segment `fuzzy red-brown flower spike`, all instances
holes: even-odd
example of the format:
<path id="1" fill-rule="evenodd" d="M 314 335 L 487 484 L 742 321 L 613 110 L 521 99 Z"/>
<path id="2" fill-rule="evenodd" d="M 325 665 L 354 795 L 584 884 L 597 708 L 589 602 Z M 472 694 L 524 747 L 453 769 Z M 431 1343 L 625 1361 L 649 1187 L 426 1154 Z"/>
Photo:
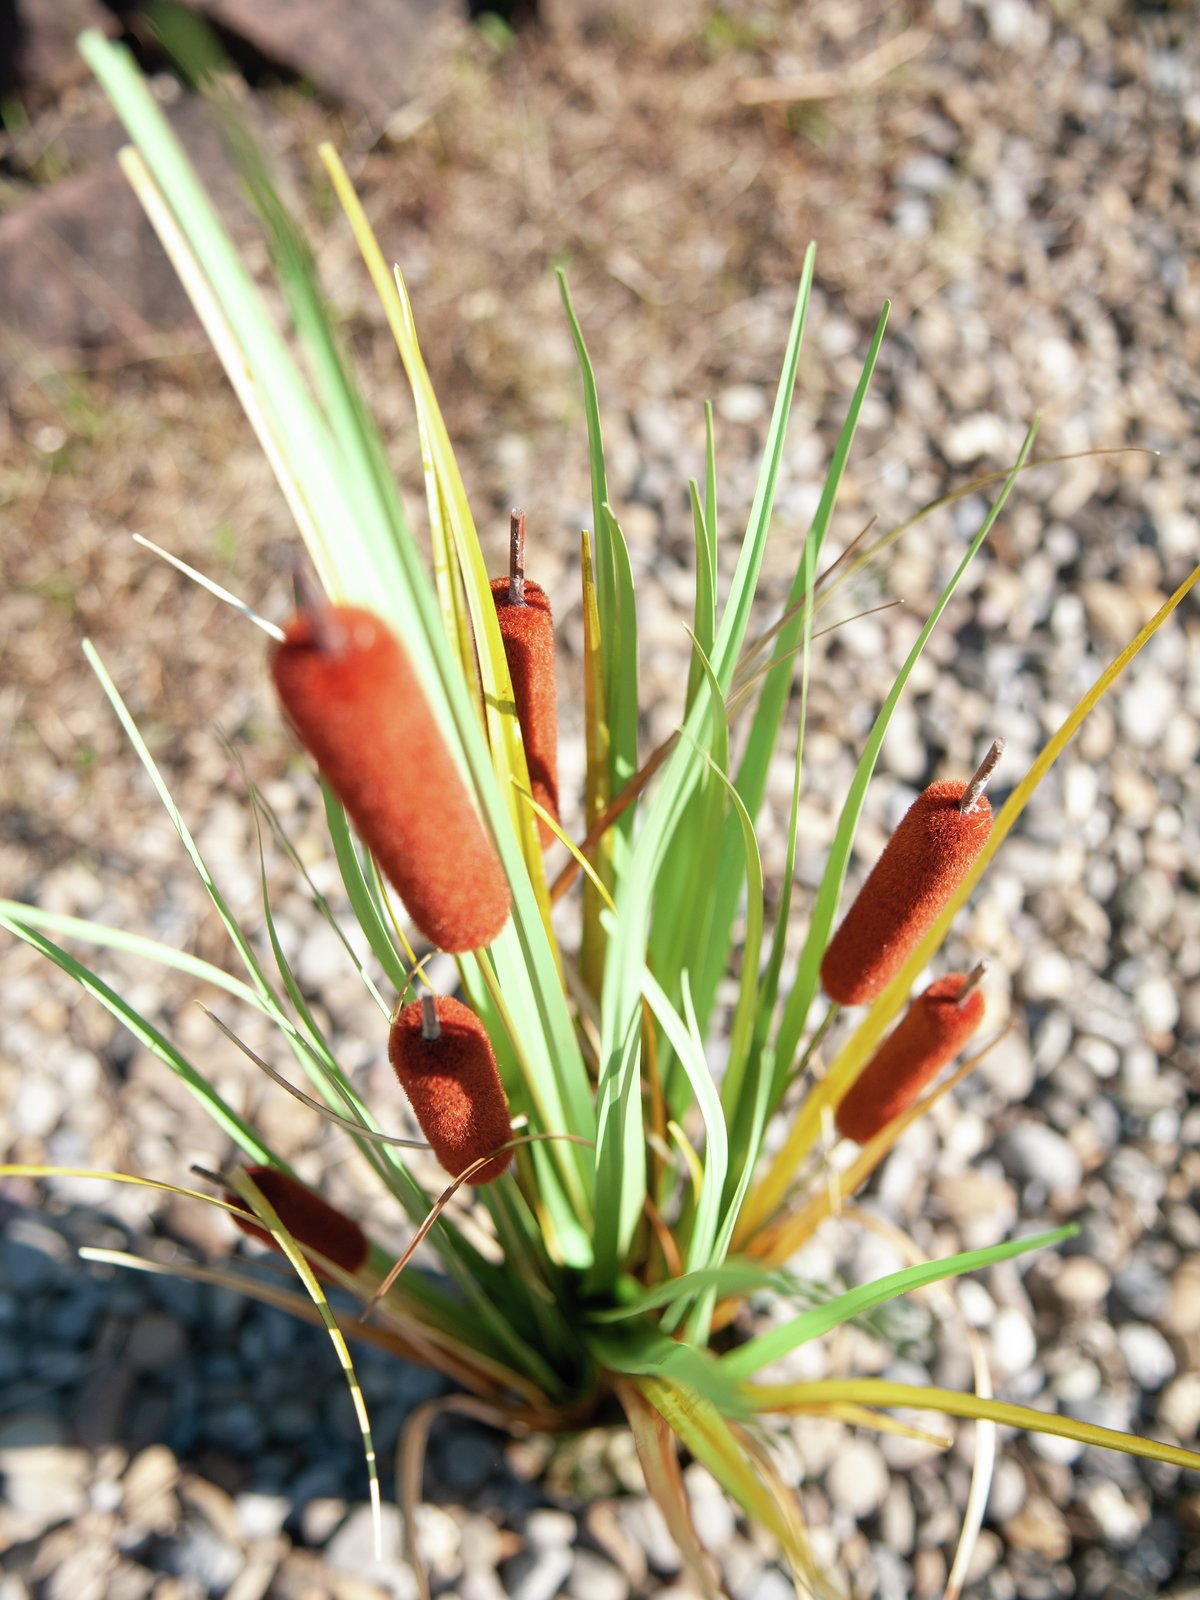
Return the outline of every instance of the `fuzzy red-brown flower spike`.
<path id="1" fill-rule="evenodd" d="M 481 1019 L 465 1005 L 450 997 L 429 997 L 399 1010 L 392 1022 L 389 1040 L 389 1059 L 424 1134 L 440 1164 L 456 1178 L 473 1163 L 513 1139 L 509 1110 L 492 1047 Z M 511 1163 L 511 1151 L 505 1151 L 466 1180 L 475 1187 L 498 1179 Z"/>
<path id="2" fill-rule="evenodd" d="M 368 1260 L 369 1242 L 356 1223 L 287 1173 L 268 1166 L 255 1165 L 247 1168 L 247 1172 L 298 1244 L 315 1251 L 350 1274 L 357 1274 Z M 273 1235 L 257 1222 L 235 1215 L 233 1219 L 241 1232 L 265 1242 L 276 1250 L 280 1248 Z M 245 1202 L 237 1195 L 228 1191 L 224 1197 L 228 1203 L 244 1208 Z"/>
<path id="3" fill-rule="evenodd" d="M 835 1111 L 839 1134 L 865 1144 L 914 1103 L 921 1091 L 964 1046 L 977 1029 L 984 1013 L 984 996 L 976 986 L 983 971 L 982 964 L 968 977 L 956 972 L 935 981 L 913 1001 L 900 1023 L 880 1046 Z"/>
<path id="4" fill-rule="evenodd" d="M 493 580 L 491 588 L 514 694 L 534 798 L 558 821 L 557 714 L 555 671 L 555 642 L 550 603 L 542 588 L 524 575 L 525 514 L 513 510 L 510 527 L 510 576 Z M 544 846 L 554 840 L 554 832 L 539 817 L 539 831 Z"/>
<path id="5" fill-rule="evenodd" d="M 440 948 L 456 953 L 488 945 L 503 929 L 510 911 L 510 890 L 497 851 L 480 818 L 403 647 L 380 618 L 365 609 L 316 602 L 296 616 L 272 654 L 271 669 L 279 697 L 297 733 L 423 936 Z"/>
<path id="6" fill-rule="evenodd" d="M 826 950 L 821 967 L 821 981 L 827 995 L 838 1004 L 855 1005 L 874 1000 L 890 982 L 942 910 L 991 834 L 992 812 L 982 790 L 1004 746 L 997 739 L 970 785 L 952 781 L 931 784 L 916 800 L 898 826 Z"/>

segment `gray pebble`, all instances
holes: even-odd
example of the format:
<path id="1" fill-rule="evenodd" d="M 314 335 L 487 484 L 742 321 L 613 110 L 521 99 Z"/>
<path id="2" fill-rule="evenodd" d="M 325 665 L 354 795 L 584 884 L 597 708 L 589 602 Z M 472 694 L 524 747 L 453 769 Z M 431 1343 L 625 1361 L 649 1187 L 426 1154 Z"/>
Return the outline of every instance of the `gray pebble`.
<path id="1" fill-rule="evenodd" d="M 1113 1287 L 1117 1300 L 1139 1319 L 1145 1321 L 1157 1321 L 1165 1312 L 1170 1301 L 1170 1285 L 1165 1275 L 1140 1253 L 1136 1253 L 1114 1274 Z"/>
<path id="2" fill-rule="evenodd" d="M 1070 1405 L 1093 1399 L 1101 1388 L 1102 1374 L 1094 1361 L 1075 1357 L 1054 1380 L 1054 1391 L 1059 1400 Z"/>
<path id="3" fill-rule="evenodd" d="M 241 1551 L 223 1538 L 207 1523 L 189 1518 L 162 1549 L 161 1565 L 164 1570 L 196 1586 L 202 1595 L 220 1595 L 226 1591 L 242 1569 L 244 1557 Z"/>
<path id="4" fill-rule="evenodd" d="M 1041 1185 L 1051 1193 L 1068 1194 L 1077 1190 L 1082 1179 L 1082 1167 L 1079 1157 L 1066 1139 L 1047 1126 L 1032 1122 L 1020 1122 L 1004 1136 L 1001 1146 L 1007 1168 L 1024 1181 Z"/>
<path id="5" fill-rule="evenodd" d="M 172 1364 L 186 1350 L 187 1342 L 185 1331 L 174 1318 L 162 1312 L 148 1311 L 137 1318 L 130 1331 L 125 1348 L 125 1358 L 136 1371 L 157 1371 Z"/>
<path id="6" fill-rule="evenodd" d="M 248 1401 L 215 1407 L 205 1411 L 200 1420 L 206 1437 L 214 1443 L 235 1451 L 242 1455 L 252 1455 L 262 1448 L 266 1438 L 266 1421 L 256 1405 Z"/>
<path id="7" fill-rule="evenodd" d="M 0 1238 L 0 1280 L 12 1294 L 20 1299 L 42 1292 L 52 1287 L 60 1279 L 61 1269 L 54 1257 L 11 1236 Z"/>

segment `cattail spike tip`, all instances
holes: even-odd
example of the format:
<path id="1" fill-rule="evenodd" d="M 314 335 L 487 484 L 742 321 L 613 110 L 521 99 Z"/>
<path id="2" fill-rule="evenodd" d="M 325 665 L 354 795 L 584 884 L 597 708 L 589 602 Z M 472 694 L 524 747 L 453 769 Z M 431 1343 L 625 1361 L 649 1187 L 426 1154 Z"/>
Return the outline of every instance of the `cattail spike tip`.
<path id="1" fill-rule="evenodd" d="M 510 514 L 510 558 L 509 605 L 518 606 L 525 604 L 525 581 L 524 558 L 525 536 L 525 514 L 515 507 Z"/>
<path id="2" fill-rule="evenodd" d="M 964 814 L 969 814 L 975 809 L 991 777 L 1003 754 L 1006 744 L 1004 737 L 998 737 L 992 743 L 987 753 L 967 787 L 960 802 L 960 811 Z"/>

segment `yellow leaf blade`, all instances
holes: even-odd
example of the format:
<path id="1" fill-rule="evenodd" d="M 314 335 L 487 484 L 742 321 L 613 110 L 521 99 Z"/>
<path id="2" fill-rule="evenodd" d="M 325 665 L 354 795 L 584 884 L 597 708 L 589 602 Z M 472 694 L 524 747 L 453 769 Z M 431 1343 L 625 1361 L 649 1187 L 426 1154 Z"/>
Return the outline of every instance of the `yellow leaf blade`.
<path id="1" fill-rule="evenodd" d="M 1040 1432 L 1200 1472 L 1200 1454 L 1175 1446 L 1129 1435 L 1073 1419 L 998 1400 L 930 1386 L 909 1385 L 881 1379 L 826 1380 L 778 1386 L 747 1385 L 744 1393 L 756 1412 L 799 1413 L 813 1408 L 845 1403 L 933 1411 L 947 1415 Z"/>

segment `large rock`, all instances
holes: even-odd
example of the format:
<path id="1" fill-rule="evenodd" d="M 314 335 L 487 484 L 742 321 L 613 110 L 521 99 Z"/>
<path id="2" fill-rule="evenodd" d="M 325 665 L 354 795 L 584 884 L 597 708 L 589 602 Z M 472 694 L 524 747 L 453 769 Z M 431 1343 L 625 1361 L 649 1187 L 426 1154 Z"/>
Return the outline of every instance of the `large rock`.
<path id="1" fill-rule="evenodd" d="M 74 159 L 90 168 L 34 190 L 0 216 L 0 325 L 10 335 L 0 343 L 0 387 L 10 375 L 5 363 L 23 364 L 26 351 L 35 350 L 60 367 L 97 364 L 115 355 L 151 351 L 156 339 L 191 316 L 187 299 L 151 227 L 114 157 L 124 137 L 115 120 L 90 127 L 64 144 Z M 194 97 L 185 97 L 169 108 L 170 121 L 222 211 L 244 225 L 246 213 L 236 200 L 236 186 L 206 108 Z"/>
<path id="2" fill-rule="evenodd" d="M 15 7 L 0 0 L 0 90 L 6 93 L 16 91 L 27 106 L 40 106 L 86 76 L 88 71 L 75 45 L 78 34 L 87 28 L 97 28 L 111 35 L 117 31 L 116 19 L 100 0 L 17 0 Z M 6 37 L 15 20 L 15 40 Z"/>
<path id="3" fill-rule="evenodd" d="M 357 0 L 351 5 L 342 0 L 194 0 L 195 9 L 251 44 L 269 60 L 309 80 L 323 95 L 364 112 L 381 128 L 396 111 L 427 87 L 428 72 L 450 47 L 467 20 L 464 0 Z"/>
<path id="4" fill-rule="evenodd" d="M 114 167 L 63 180 L 38 193 L 0 219 L 0 324 L 8 324 L 20 340 L 63 364 L 75 364 L 102 349 L 147 343 L 154 333 L 177 324 L 186 313 L 186 299 L 133 194 L 120 171 Z"/>

